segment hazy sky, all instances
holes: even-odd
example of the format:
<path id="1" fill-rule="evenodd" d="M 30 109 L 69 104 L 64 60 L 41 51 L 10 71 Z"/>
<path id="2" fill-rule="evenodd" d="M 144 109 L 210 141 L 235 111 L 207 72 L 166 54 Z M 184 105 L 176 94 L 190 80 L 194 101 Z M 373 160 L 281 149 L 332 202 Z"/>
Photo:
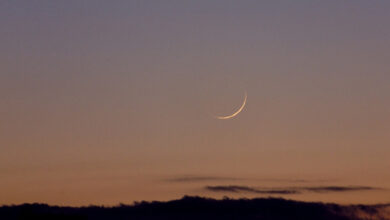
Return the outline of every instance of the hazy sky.
<path id="1" fill-rule="evenodd" d="M 0 196 L 0 204 L 31 202 L 46 202 L 56 204 L 112 204 L 144 199 L 171 199 L 187 194 L 208 193 L 196 191 L 202 184 L 180 191 L 181 184 L 172 186 L 166 179 L 184 176 L 208 176 L 251 179 L 260 178 L 317 180 L 316 184 L 328 184 L 365 185 L 390 189 L 390 1 L 368 0 L 342 1 L 338 0 L 232 1 L 227 0 L 161 1 L 48 1 L 16 1 L 6 0 L 0 2 Z M 212 115 L 226 115 L 238 110 L 246 91 L 248 95 L 247 106 L 237 117 L 230 120 L 217 120 Z M 261 181 L 251 185 L 264 186 Z"/>

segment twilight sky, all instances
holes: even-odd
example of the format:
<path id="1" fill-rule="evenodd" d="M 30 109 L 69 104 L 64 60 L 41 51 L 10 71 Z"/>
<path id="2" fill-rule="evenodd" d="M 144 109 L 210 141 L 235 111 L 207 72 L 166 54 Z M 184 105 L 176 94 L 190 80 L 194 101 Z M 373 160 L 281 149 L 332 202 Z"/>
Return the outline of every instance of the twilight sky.
<path id="1" fill-rule="evenodd" d="M 31 202 L 74 205 L 85 204 L 113 204 L 143 200 L 177 198 L 185 194 L 214 195 L 203 188 L 207 185 L 247 185 L 259 187 L 322 186 L 327 185 L 379 187 L 384 191 L 360 194 L 303 194 L 297 199 L 343 202 L 389 202 L 390 188 L 390 1 L 368 0 L 343 1 L 337 0 L 286 0 L 258 1 L 252 0 L 102 1 L 98 0 L 38 1 L 6 1 L 0 1 L 0 196 L 0 204 Z M 226 115 L 238 110 L 246 91 L 248 95 L 246 108 L 232 120 L 217 120 L 212 115 Z M 170 181 L 181 177 L 188 181 Z"/>

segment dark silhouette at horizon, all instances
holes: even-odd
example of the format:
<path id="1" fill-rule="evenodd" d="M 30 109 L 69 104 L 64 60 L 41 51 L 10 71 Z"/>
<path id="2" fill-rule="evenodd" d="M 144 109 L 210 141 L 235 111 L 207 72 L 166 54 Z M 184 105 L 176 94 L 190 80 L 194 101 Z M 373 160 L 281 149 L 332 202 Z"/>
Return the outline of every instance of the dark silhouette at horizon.
<path id="1" fill-rule="evenodd" d="M 69 207 L 51 206 L 44 204 L 27 204 L 7 206 L 0 207 L 0 219 L 139 219 L 143 220 L 156 219 L 200 219 L 204 220 L 213 219 L 260 219 L 265 220 L 269 219 L 276 220 L 298 219 L 333 220 L 387 219 L 385 209 L 389 208 L 390 204 L 384 205 L 341 205 L 325 203 L 306 202 L 302 202 L 277 198 L 237 199 L 226 198 L 219 200 L 208 198 L 184 196 L 182 199 L 165 202 L 136 202 L 132 205 L 127 205 L 121 204 L 114 207 L 95 206 L 81 207 Z"/>

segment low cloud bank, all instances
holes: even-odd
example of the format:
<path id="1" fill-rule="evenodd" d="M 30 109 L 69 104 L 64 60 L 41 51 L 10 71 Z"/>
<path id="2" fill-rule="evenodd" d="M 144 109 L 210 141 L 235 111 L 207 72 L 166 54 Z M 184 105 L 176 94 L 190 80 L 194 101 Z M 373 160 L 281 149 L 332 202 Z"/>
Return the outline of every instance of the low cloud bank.
<path id="1" fill-rule="evenodd" d="M 295 187 L 273 188 L 258 188 L 246 186 L 230 185 L 219 185 L 217 186 L 205 186 L 205 189 L 209 191 L 218 192 L 244 193 L 245 192 L 263 194 L 297 194 L 307 192 L 325 193 L 330 192 L 336 192 L 355 191 L 376 190 L 380 190 L 377 188 L 366 186 L 333 186 L 299 187 Z"/>
<path id="2" fill-rule="evenodd" d="M 233 185 L 229 186 L 206 186 L 205 188 L 210 191 L 221 192 L 231 192 L 235 193 L 246 192 L 258 193 L 263 194 L 295 194 L 299 193 L 299 191 L 290 189 L 264 189 L 262 190 L 246 186 L 236 186 Z"/>
<path id="3" fill-rule="evenodd" d="M 333 181 L 330 179 L 300 179 L 278 178 L 241 178 L 237 177 L 219 176 L 200 176 L 186 175 L 182 175 L 164 179 L 162 180 L 169 182 L 198 182 L 219 181 L 235 181 L 246 180 L 264 182 L 282 182 L 295 183 L 326 182 Z"/>

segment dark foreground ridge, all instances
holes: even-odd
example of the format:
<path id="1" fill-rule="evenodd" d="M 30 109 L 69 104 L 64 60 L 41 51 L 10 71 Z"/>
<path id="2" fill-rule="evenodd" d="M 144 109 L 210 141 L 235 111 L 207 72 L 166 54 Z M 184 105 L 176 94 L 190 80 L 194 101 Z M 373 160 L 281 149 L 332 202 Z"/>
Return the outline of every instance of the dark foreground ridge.
<path id="1" fill-rule="evenodd" d="M 365 205 L 344 206 L 333 204 L 299 202 L 290 200 L 271 198 L 247 199 L 228 199 L 218 200 L 206 198 L 185 196 L 182 199 L 165 202 L 138 202 L 133 205 L 121 205 L 113 207 L 102 207 L 98 206 L 80 207 L 67 207 L 51 206 L 43 204 L 26 204 L 14 206 L 6 206 L 0 207 L 0 219 L 138 219 L 142 220 L 157 219 L 197 219 L 205 220 L 214 219 L 235 219 L 246 220 L 244 219 L 279 220 L 297 219 L 304 220 L 339 220 L 362 219 L 386 219 L 386 209 L 390 207 L 389 205 L 363 206 Z"/>

